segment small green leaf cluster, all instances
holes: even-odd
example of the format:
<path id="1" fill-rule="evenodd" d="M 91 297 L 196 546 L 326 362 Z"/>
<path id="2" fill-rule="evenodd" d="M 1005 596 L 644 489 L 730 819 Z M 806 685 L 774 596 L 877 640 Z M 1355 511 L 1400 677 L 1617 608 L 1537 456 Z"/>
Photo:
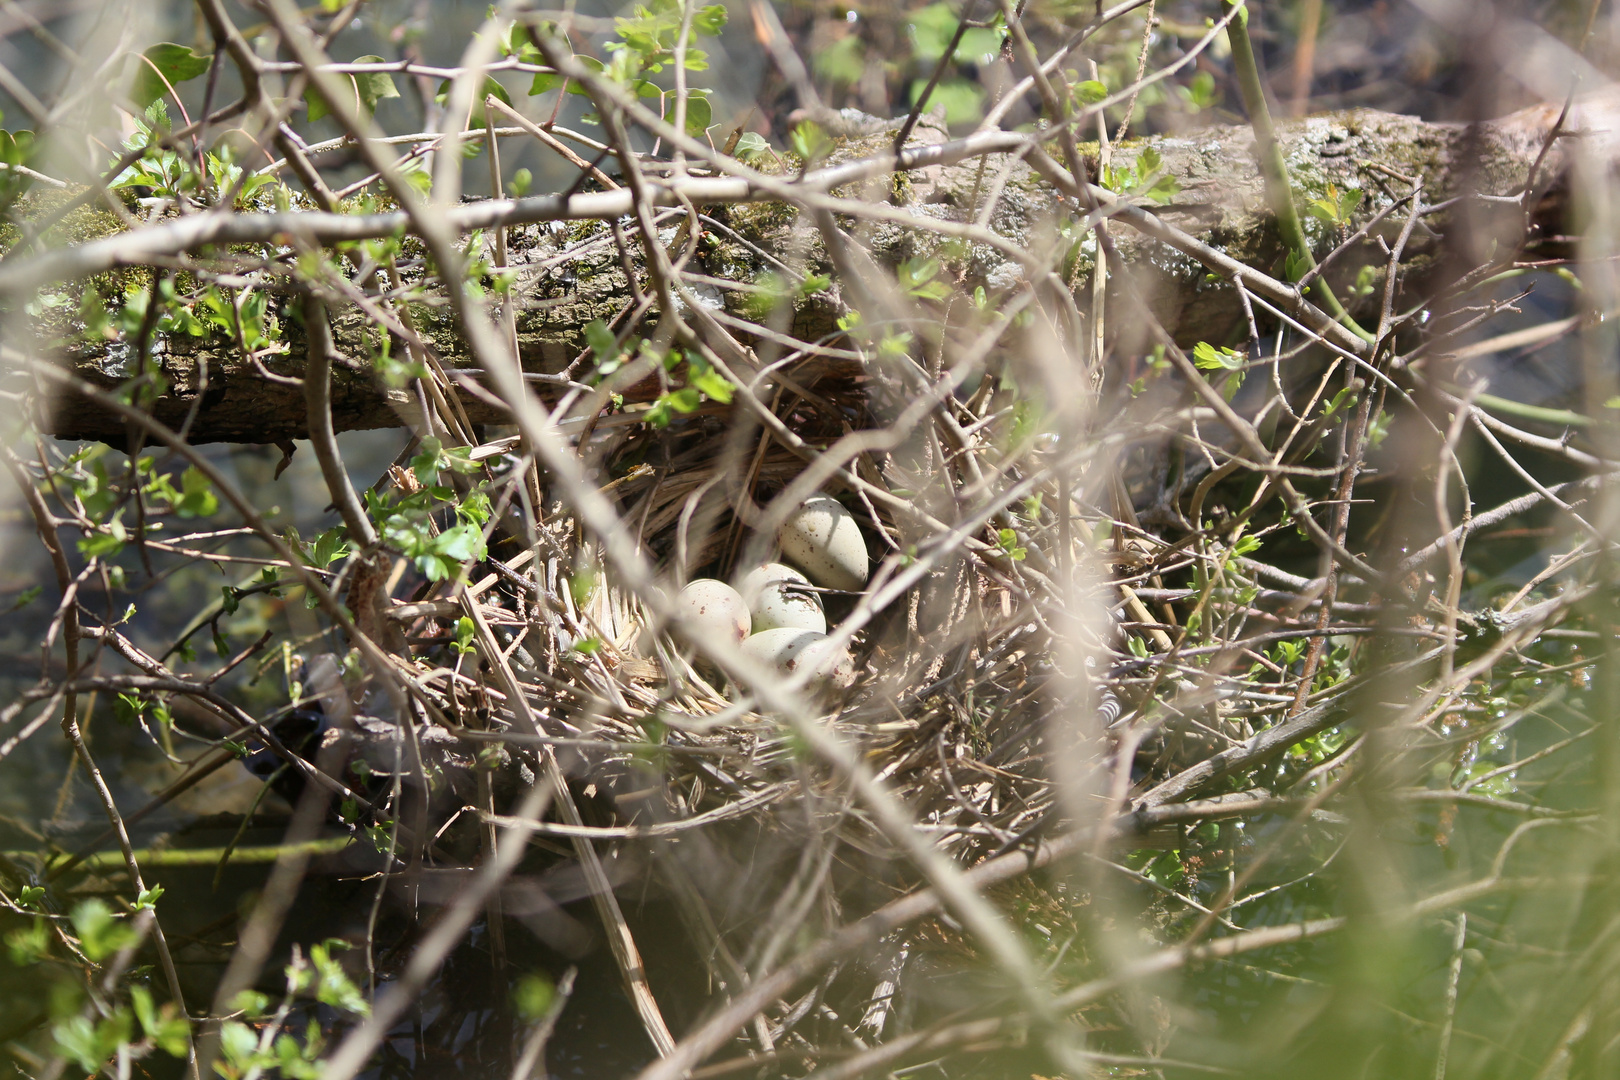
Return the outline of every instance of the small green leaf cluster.
<path id="1" fill-rule="evenodd" d="M 833 149 L 833 142 L 820 125 L 810 120 L 805 120 L 796 125 L 789 133 L 789 149 L 798 157 L 801 169 L 808 169 L 828 154 Z"/>
<path id="2" fill-rule="evenodd" d="M 666 428 L 676 416 L 694 413 L 706 398 L 721 404 L 729 404 L 732 400 L 735 388 L 731 382 L 717 372 L 701 357 L 684 355 L 678 351 L 672 351 L 665 360 L 666 369 L 673 369 L 682 359 L 686 360 L 688 385 L 663 391 L 645 414 L 645 420 L 655 428 Z"/>
<path id="3" fill-rule="evenodd" d="M 918 256 L 904 261 L 897 267 L 897 278 L 902 291 L 915 299 L 941 301 L 948 297 L 952 290 L 949 284 L 939 279 L 942 264 L 938 258 Z"/>
<path id="4" fill-rule="evenodd" d="M 479 300 L 485 299 L 487 287 L 503 297 L 509 293 L 517 278 L 517 270 L 508 268 L 497 268 L 492 261 L 485 243 L 484 230 L 475 230 L 470 236 L 464 251 L 469 257 L 463 281 L 468 290 Z"/>
<path id="5" fill-rule="evenodd" d="M 1125 865 L 1149 880 L 1165 888 L 1176 889 L 1182 885 L 1186 877 L 1186 872 L 1179 849 L 1156 850 L 1147 849 L 1130 853 L 1125 859 Z"/>
<path id="6" fill-rule="evenodd" d="M 156 472 L 157 458 L 147 456 L 140 459 L 136 468 L 140 474 L 150 476 L 150 480 L 142 488 L 143 495 L 151 502 L 161 506 L 166 506 L 181 518 L 204 518 L 212 516 L 219 511 L 220 501 L 206 475 L 193 466 L 188 466 L 181 475 L 179 488 L 175 486 L 169 474 Z"/>
<path id="7" fill-rule="evenodd" d="M 735 386 L 701 357 L 674 348 L 659 356 L 653 345 L 632 334 L 622 344 L 603 320 L 593 320 L 584 330 L 595 368 L 595 379 L 599 380 L 615 373 L 634 356 L 657 365 L 665 377 L 675 374 L 684 361 L 686 367 L 687 385 L 667 388 L 658 396 L 644 415 L 644 419 L 656 428 L 666 428 L 677 416 L 694 413 L 706 398 L 721 404 L 730 404 L 735 390 Z"/>
<path id="8" fill-rule="evenodd" d="M 344 105 L 367 116 L 373 115 L 379 100 L 400 97 L 390 73 L 377 71 L 341 74 L 336 77 L 344 84 Z M 332 113 L 332 105 L 315 86 L 311 85 L 304 92 L 308 120 L 313 123 Z M 381 56 L 365 55 L 351 61 L 356 64 L 380 64 L 385 62 Z"/>
<path id="9" fill-rule="evenodd" d="M 1180 192 L 1179 180 L 1164 171 L 1162 157 L 1154 147 L 1144 147 L 1131 163 L 1107 168 L 1103 174 L 1103 187 L 1120 195 L 1144 199 L 1157 204 L 1167 203 Z"/>
<path id="10" fill-rule="evenodd" d="M 1222 395 L 1229 401 L 1233 399 L 1244 381 L 1247 365 L 1244 355 L 1235 350 L 1225 347 L 1218 348 L 1206 342 L 1198 342 L 1194 349 L 1194 362 L 1199 369 L 1210 371 L 1224 371 L 1228 373 L 1222 387 Z"/>
<path id="11" fill-rule="evenodd" d="M 1155 345 L 1151 352 L 1144 357 L 1144 361 L 1149 369 L 1149 373 L 1138 378 L 1131 383 L 1128 388 L 1132 396 L 1136 397 L 1146 392 L 1149 381 L 1168 371 L 1172 365 L 1166 357 L 1164 345 Z"/>
<path id="12" fill-rule="evenodd" d="M 433 582 L 454 577 L 465 563 L 482 559 L 488 553 L 482 529 L 493 509 L 482 483 L 460 497 L 453 487 L 438 483 L 441 470 L 468 474 L 482 468 L 469 458 L 467 448 L 445 448 L 436 437 L 423 438 L 418 454 L 411 461 L 411 472 L 418 488 L 397 499 L 367 491 L 365 495 L 368 510 L 384 543 L 411 559 L 416 568 Z M 441 529 L 434 514 L 448 506 L 453 507 L 457 524 Z"/>
<path id="13" fill-rule="evenodd" d="M 124 982 L 128 1003 L 119 1003 L 105 985 L 89 992 L 77 981 L 62 980 L 49 982 L 49 1011 L 54 1020 L 50 1031 L 56 1052 L 92 1075 L 117 1054 L 134 1062 L 158 1050 L 178 1058 L 186 1058 L 190 1049 L 190 1024 L 173 1003 L 156 1004 L 150 990 L 135 980 Z M 79 901 L 58 929 L 71 929 L 77 952 L 94 964 L 100 964 L 140 941 L 136 929 L 99 897 Z M 5 943 L 11 964 L 20 968 L 53 963 L 50 946 L 54 936 L 45 916 L 38 916 L 27 926 L 7 933 Z M 26 885 L 17 896 L 21 907 L 45 911 L 46 888 Z M 134 912 L 152 909 L 164 891 L 159 886 L 144 890 L 133 907 Z"/>
<path id="14" fill-rule="evenodd" d="M 1327 187 L 1324 196 L 1313 199 L 1306 208 L 1308 214 L 1327 225 L 1337 228 L 1348 227 L 1352 220 L 1353 214 L 1362 200 L 1363 192 L 1360 188 L 1350 187 L 1341 192 L 1335 185 L 1330 183 Z"/>
<path id="15" fill-rule="evenodd" d="M 673 123 L 675 113 L 673 93 L 650 79 L 674 64 L 684 8 L 680 0 L 653 0 L 648 4 L 637 4 L 629 15 L 615 18 L 616 39 L 606 43 L 607 62 L 581 53 L 572 58 L 584 67 L 607 78 L 642 98 L 660 98 L 662 116 Z M 714 123 L 708 89 L 688 87 L 684 128 L 688 134 L 700 135 Z M 698 36 L 717 37 L 728 20 L 725 5 L 712 4 L 694 10 L 690 27 Z M 524 29 L 514 28 L 503 37 L 502 50 L 533 62 L 543 59 Z M 565 92 L 585 96 L 585 90 L 553 71 L 536 73 L 528 91 L 531 97 L 565 85 Z M 684 52 L 684 69 L 691 71 L 709 70 L 708 52 L 689 43 Z"/>
<path id="16" fill-rule="evenodd" d="M 322 1073 L 321 1058 L 327 1047 L 318 1018 L 310 1017 L 302 1041 L 283 1029 L 296 999 L 310 997 L 322 1004 L 361 1019 L 370 1015 L 370 1002 L 331 953 L 351 946 L 338 938 L 311 947 L 307 962 L 295 945 L 292 961 L 285 969 L 286 989 L 281 1005 L 272 1013 L 268 996 L 256 990 L 241 991 L 231 1003 L 234 1012 L 259 1026 L 235 1018 L 224 1021 L 220 1031 L 220 1059 L 214 1067 L 225 1080 L 241 1080 L 249 1076 L 268 1076 L 278 1073 L 289 1080 L 317 1080 Z"/>
<path id="17" fill-rule="evenodd" d="M 998 529 L 996 535 L 997 548 L 1014 561 L 1023 561 L 1027 555 L 1027 549 L 1018 543 L 1018 536 L 1015 530 L 1010 528 Z"/>
<path id="18" fill-rule="evenodd" d="M 917 336 L 909 330 L 895 328 L 892 324 L 867 324 L 858 310 L 852 310 L 836 319 L 837 328 L 849 335 L 850 344 L 860 346 L 875 345 L 877 356 L 897 359 L 908 356 Z"/>
<path id="19" fill-rule="evenodd" d="M 100 445 L 82 447 L 50 474 L 45 483 L 71 496 L 90 531 L 76 543 L 80 551 L 86 558 L 109 557 L 118 553 L 129 538 L 128 528 L 122 522 L 127 491 L 111 477 L 102 458 L 107 448 Z M 219 511 L 220 501 L 206 475 L 191 465 L 180 474 L 178 487 L 172 475 L 158 470 L 158 457 L 147 455 L 135 460 L 135 474 L 148 519 L 169 514 L 186 519 L 210 517 Z M 160 527 L 158 522 L 147 520 L 148 529 Z"/>
<path id="20" fill-rule="evenodd" d="M 326 569 L 335 562 L 348 556 L 353 549 L 342 526 L 334 526 L 321 533 L 312 544 L 304 542 L 295 527 L 289 526 L 285 535 L 290 547 L 309 565 L 317 569 Z"/>
<path id="21" fill-rule="evenodd" d="M 122 144 L 125 151 L 141 151 L 141 156 L 116 176 L 109 186 L 116 190 L 140 187 L 149 189 L 154 195 L 172 199 L 188 196 L 204 202 L 235 190 L 234 205 L 240 208 L 250 207 L 261 190 L 280 183 L 272 173 L 247 173 L 234 159 L 234 151 L 228 143 L 203 153 L 200 169 L 196 156 L 163 146 L 171 126 L 165 105 L 159 100 L 147 106 L 143 115 L 134 119 L 135 133 Z"/>

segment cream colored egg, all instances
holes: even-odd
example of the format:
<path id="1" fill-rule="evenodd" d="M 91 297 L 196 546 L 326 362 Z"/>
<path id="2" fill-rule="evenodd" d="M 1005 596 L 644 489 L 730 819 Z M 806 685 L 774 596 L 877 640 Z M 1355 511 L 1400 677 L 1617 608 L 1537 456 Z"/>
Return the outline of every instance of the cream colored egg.
<path id="1" fill-rule="evenodd" d="M 826 633 L 827 624 L 820 597 L 810 589 L 810 583 L 798 570 L 781 563 L 769 563 L 752 571 L 744 577 L 739 590 L 750 612 L 753 634 L 780 628 L 800 629 Z"/>
<path id="2" fill-rule="evenodd" d="M 747 606 L 739 593 L 728 584 L 716 579 L 700 578 L 692 581 L 681 591 L 676 600 L 676 608 L 685 619 L 688 632 L 709 641 L 721 641 L 739 645 L 748 634 L 750 627 L 750 618 Z"/>
<path id="3" fill-rule="evenodd" d="M 864 587 L 869 573 L 869 557 L 865 541 L 854 518 L 842 504 L 828 496 L 815 496 L 808 500 L 789 517 L 778 532 L 778 540 L 784 554 L 802 569 L 811 581 L 828 588 L 859 592 Z"/>
<path id="4" fill-rule="evenodd" d="M 773 669 L 785 678 L 791 678 L 808 667 L 820 678 L 840 688 L 851 686 L 855 679 L 854 660 L 847 649 L 833 647 L 827 635 L 810 630 L 787 628 L 777 628 L 753 634 L 742 643 L 743 654 Z"/>

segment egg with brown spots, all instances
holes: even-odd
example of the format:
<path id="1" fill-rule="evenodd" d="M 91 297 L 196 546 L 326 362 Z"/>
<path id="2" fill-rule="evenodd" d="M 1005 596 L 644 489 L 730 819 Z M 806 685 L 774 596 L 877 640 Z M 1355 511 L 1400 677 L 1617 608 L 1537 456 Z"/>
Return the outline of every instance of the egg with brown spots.
<path id="1" fill-rule="evenodd" d="M 852 514 L 836 499 L 825 495 L 812 497 L 790 515 L 778 532 L 778 541 L 784 554 L 815 583 L 827 588 L 855 592 L 864 588 L 869 574 L 869 556 L 865 540 Z"/>
<path id="2" fill-rule="evenodd" d="M 750 631 L 750 617 L 747 605 L 740 594 L 727 583 L 712 578 L 699 578 L 692 581 L 678 594 L 675 606 L 683 617 L 687 631 L 692 637 L 711 642 L 724 642 L 731 645 L 740 644 Z"/>
<path id="3" fill-rule="evenodd" d="M 823 633 L 827 632 L 827 623 L 821 600 L 802 573 L 782 563 L 769 563 L 754 570 L 744 577 L 739 590 L 750 610 L 752 631 L 756 633 L 779 628 L 803 629 Z"/>
<path id="4" fill-rule="evenodd" d="M 847 648 L 833 648 L 827 635 L 810 630 L 787 628 L 777 628 L 754 634 L 744 641 L 742 650 L 745 655 L 775 671 L 784 678 L 791 678 L 807 668 L 813 671 L 816 677 L 840 688 L 846 688 L 854 683 L 856 675 L 854 660 Z"/>

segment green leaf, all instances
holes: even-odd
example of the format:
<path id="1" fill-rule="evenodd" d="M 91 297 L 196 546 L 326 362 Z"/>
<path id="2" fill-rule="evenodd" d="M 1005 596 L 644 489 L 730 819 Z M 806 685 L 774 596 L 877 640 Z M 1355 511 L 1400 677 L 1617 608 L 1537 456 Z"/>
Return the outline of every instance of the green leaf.
<path id="1" fill-rule="evenodd" d="M 1345 387 L 1338 391 L 1324 408 L 1323 413 L 1324 418 L 1332 418 L 1342 407 L 1354 403 L 1357 399 L 1357 391 L 1352 387 Z"/>
<path id="2" fill-rule="evenodd" d="M 1194 362 L 1198 368 L 1206 370 L 1224 369 L 1231 371 L 1239 370 L 1243 367 L 1244 361 L 1242 354 L 1228 348 L 1217 349 L 1207 342 L 1198 342 L 1194 349 Z"/>
<path id="3" fill-rule="evenodd" d="M 169 92 L 171 86 L 193 79 L 206 73 L 213 59 L 212 54 L 198 54 L 188 47 L 180 44 L 165 42 L 148 47 L 136 60 L 136 69 L 130 95 L 135 104 L 143 110 Z"/>
<path id="4" fill-rule="evenodd" d="M 1105 99 L 1109 95 L 1105 84 L 1096 80 L 1085 80 L 1074 85 L 1073 90 L 1074 96 L 1082 105 L 1092 105 Z"/>
<path id="5" fill-rule="evenodd" d="M 543 1016 L 549 1009 L 555 998 L 555 989 L 550 980 L 543 974 L 536 973 L 527 975 L 519 979 L 512 993 L 513 1003 L 518 1013 L 526 1020 L 532 1022 Z"/>
<path id="6" fill-rule="evenodd" d="M 267 1015 L 270 1011 L 270 998 L 263 992 L 249 989 L 241 991 L 234 995 L 228 1004 L 228 1009 L 232 1012 L 240 1012 L 252 1017 L 261 1017 Z"/>
<path id="7" fill-rule="evenodd" d="M 481 89 L 474 98 L 467 124 L 468 130 L 485 126 L 485 101 L 490 95 L 509 105 L 512 101 L 508 92 L 493 76 L 486 75 Z M 436 103 L 443 105 L 448 102 L 452 84 L 450 80 L 443 80 L 439 86 L 434 99 Z"/>
<path id="8" fill-rule="evenodd" d="M 12 930 L 5 935 L 5 942 L 10 960 L 13 966 L 19 968 L 27 967 L 35 963 L 47 954 L 49 949 L 50 936 L 46 921 L 41 918 L 35 918 L 29 927 Z"/>
<path id="9" fill-rule="evenodd" d="M 811 66 L 816 75 L 832 83 L 853 84 L 859 80 L 866 67 L 865 46 L 858 35 L 848 34 L 826 47 L 816 51 L 811 59 Z"/>
<path id="10" fill-rule="evenodd" d="M 738 160 L 749 162 L 770 153 L 770 146 L 767 140 L 759 133 L 750 131 L 741 135 L 735 147 L 733 156 Z"/>
<path id="11" fill-rule="evenodd" d="M 690 414 L 700 407 L 702 400 L 699 390 L 689 386 L 676 391 L 668 395 L 673 408 L 684 414 Z"/>
<path id="12" fill-rule="evenodd" d="M 941 300 L 950 294 L 950 287 L 947 283 L 936 280 L 941 268 L 940 260 L 930 257 L 917 257 L 904 261 L 897 269 L 897 276 L 902 289 L 909 295 L 921 299 Z"/>
<path id="13" fill-rule="evenodd" d="M 792 129 L 789 140 L 791 149 L 798 155 L 802 163 L 807 167 L 831 147 L 831 143 L 822 128 L 812 120 L 802 122 Z"/>
<path id="14" fill-rule="evenodd" d="M 219 1044 L 222 1055 L 231 1067 L 231 1073 L 221 1069 L 222 1074 L 240 1076 L 254 1066 L 257 1055 L 258 1034 L 255 1029 L 239 1021 L 231 1020 L 221 1026 Z"/>
<path id="15" fill-rule="evenodd" d="M 124 1044 L 128 1043 L 131 1030 L 131 1016 L 127 1010 L 120 1009 L 98 1023 L 85 1016 L 75 1016 L 56 1025 L 52 1032 L 57 1048 L 63 1056 L 73 1061 L 91 1075 L 98 1073 L 105 1062 Z"/>
<path id="16" fill-rule="evenodd" d="M 128 534 L 119 517 L 114 517 L 107 525 L 107 533 L 98 532 L 80 539 L 77 543 L 80 553 L 89 558 L 106 558 L 118 553 L 127 541 Z"/>
<path id="17" fill-rule="evenodd" d="M 437 557 L 443 567 L 444 563 L 458 564 L 484 558 L 487 552 L 481 528 L 469 523 L 455 526 L 440 533 L 429 545 L 430 557 Z M 436 577 L 424 566 L 424 572 L 435 581 L 449 576 L 448 571 Z"/>
<path id="18" fill-rule="evenodd" d="M 132 985 L 130 989 L 131 1004 L 143 1030 L 152 1042 L 167 1053 L 176 1058 L 187 1058 L 190 1047 L 188 1021 L 180 1016 L 172 1003 L 165 1003 L 161 1010 L 155 1007 L 149 989 L 139 985 Z"/>
<path id="19" fill-rule="evenodd" d="M 705 395 L 722 404 L 729 404 L 732 400 L 735 388 L 731 382 L 707 366 L 695 362 L 689 376 L 690 383 Z"/>
<path id="20" fill-rule="evenodd" d="M 1298 281 L 1313 267 L 1313 261 L 1309 253 L 1298 251 L 1289 252 L 1285 261 L 1285 274 L 1288 281 Z"/>
<path id="21" fill-rule="evenodd" d="M 421 440 L 419 451 L 411 460 L 411 468 L 418 482 L 425 486 L 436 484 L 443 454 L 442 441 L 435 436 L 427 436 Z"/>
<path id="22" fill-rule="evenodd" d="M 366 72 L 340 76 L 347 84 L 346 103 L 366 115 L 374 113 L 378 100 L 398 97 L 399 93 L 390 74 L 386 72 Z M 305 89 L 304 98 L 308 108 L 307 118 L 311 122 L 317 121 L 332 113 L 330 105 L 319 91 L 312 86 Z M 374 55 L 358 57 L 354 63 L 383 63 L 385 58 Z"/>
<path id="23" fill-rule="evenodd" d="M 369 1003 L 344 970 L 330 955 L 332 948 L 348 948 L 347 943 L 337 939 L 332 939 L 322 944 L 311 945 L 310 956 L 318 974 L 316 989 L 317 999 L 323 1003 L 362 1016 L 370 1015 Z"/>
<path id="24" fill-rule="evenodd" d="M 688 135 L 701 136 L 713 123 L 711 105 L 707 97 L 694 93 L 688 96 L 685 127 Z"/>
<path id="25" fill-rule="evenodd" d="M 694 387 L 689 386 L 682 389 L 661 394 L 646 413 L 646 421 L 657 429 L 667 427 L 672 421 L 676 413 L 689 414 L 697 409 L 701 404 L 702 398 L 700 391 Z"/>
<path id="26" fill-rule="evenodd" d="M 976 82 L 965 78 L 953 77 L 940 80 L 929 99 L 929 108 L 943 107 L 947 124 L 954 125 L 973 123 L 982 117 L 985 89 Z M 911 102 L 915 104 L 920 93 L 926 86 L 926 80 L 915 80 L 910 87 Z"/>
<path id="27" fill-rule="evenodd" d="M 1197 113 L 1212 106 L 1217 99 L 1215 81 L 1211 72 L 1201 71 L 1195 74 L 1187 86 L 1177 88 L 1184 102 L 1191 112 Z"/>
<path id="28" fill-rule="evenodd" d="M 465 653 L 473 651 L 474 647 L 472 643 L 476 630 L 473 620 L 469 617 L 463 616 L 457 620 L 454 636 L 453 643 L 458 652 Z"/>
<path id="29" fill-rule="evenodd" d="M 4 131 L 0 133 L 0 162 L 14 166 L 25 165 L 31 156 L 36 142 L 34 132 L 27 130 L 14 132 Z"/>
<path id="30" fill-rule="evenodd" d="M 346 539 L 346 535 L 342 527 L 334 526 L 321 534 L 316 540 L 311 553 L 313 564 L 323 569 L 340 559 L 347 557 L 352 549 Z"/>
<path id="31" fill-rule="evenodd" d="M 605 376 L 615 371 L 622 365 L 625 354 L 620 348 L 616 336 L 603 320 L 597 319 L 586 325 L 584 335 L 593 355 L 593 362 L 600 374 Z"/>
<path id="32" fill-rule="evenodd" d="M 177 514 L 183 518 L 210 517 L 219 510 L 219 499 L 213 492 L 211 483 L 205 475 L 194 466 L 190 466 L 182 475 L 181 486 L 182 495 L 174 505 Z"/>
<path id="33" fill-rule="evenodd" d="M 1358 271 L 1355 283 L 1348 289 L 1351 294 L 1360 297 L 1364 297 L 1371 294 L 1375 290 L 1377 270 L 1371 265 L 1364 265 Z"/>
<path id="34" fill-rule="evenodd" d="M 727 22 L 728 14 L 726 7 L 720 4 L 703 6 L 695 12 L 692 21 L 693 28 L 703 35 L 713 37 L 719 35 Z"/>
<path id="35" fill-rule="evenodd" d="M 1015 530 L 1008 528 L 997 530 L 997 541 L 999 548 L 1015 561 L 1023 561 L 1027 554 L 1026 548 L 1017 544 L 1017 535 Z"/>
<path id="36" fill-rule="evenodd" d="M 1352 187 L 1347 189 L 1340 195 L 1339 204 L 1340 220 L 1346 223 L 1350 221 L 1354 212 L 1359 206 L 1363 196 L 1363 191 L 1359 188 Z"/>
<path id="37" fill-rule="evenodd" d="M 97 897 L 81 901 L 71 913 L 71 921 L 80 940 L 80 947 L 88 958 L 97 962 L 117 952 L 135 941 L 136 934 L 126 921 L 117 919 L 108 905 Z"/>
<path id="38" fill-rule="evenodd" d="M 603 62 L 593 57 L 580 54 L 573 57 L 575 61 L 588 70 L 597 74 L 607 74 L 607 67 Z M 587 90 L 577 82 L 570 82 L 567 92 L 570 94 L 589 97 Z"/>

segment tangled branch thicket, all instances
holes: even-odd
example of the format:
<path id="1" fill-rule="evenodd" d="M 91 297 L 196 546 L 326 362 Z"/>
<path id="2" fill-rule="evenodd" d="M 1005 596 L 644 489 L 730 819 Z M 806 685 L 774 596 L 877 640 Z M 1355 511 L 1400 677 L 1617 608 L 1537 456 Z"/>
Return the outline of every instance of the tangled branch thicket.
<path id="1" fill-rule="evenodd" d="M 1303 2 L 968 3 L 845 12 L 656 0 L 612 18 L 509 0 L 490 9 L 453 64 L 430 63 L 430 7 L 199 1 L 179 45 L 114 2 L 64 12 L 3 0 L 3 31 L 51 51 L 56 75 L 0 73 L 0 88 L 33 128 L 0 133 L 3 458 L 33 540 L 11 548 L 13 628 L 0 721 L 0 1048 L 18 1075 L 509 1075 L 770 1076 L 1614 1076 L 1617 1061 L 1614 488 L 1616 437 L 1614 98 L 1601 81 L 1620 27 L 1597 3 L 1416 7 L 1401 32 L 1451 53 L 1460 120 L 1356 109 L 1285 121 L 1309 103 L 1316 52 L 1393 13 Z M 771 594 L 813 622 L 775 630 L 750 572 L 781 557 L 805 570 Z M 752 608 L 735 628 L 685 586 L 715 578 L 742 587 Z M 384 467 L 350 431 L 403 427 Z M 365 20 L 395 57 L 349 54 Z M 1331 104 L 1365 104 L 1339 66 Z"/>

